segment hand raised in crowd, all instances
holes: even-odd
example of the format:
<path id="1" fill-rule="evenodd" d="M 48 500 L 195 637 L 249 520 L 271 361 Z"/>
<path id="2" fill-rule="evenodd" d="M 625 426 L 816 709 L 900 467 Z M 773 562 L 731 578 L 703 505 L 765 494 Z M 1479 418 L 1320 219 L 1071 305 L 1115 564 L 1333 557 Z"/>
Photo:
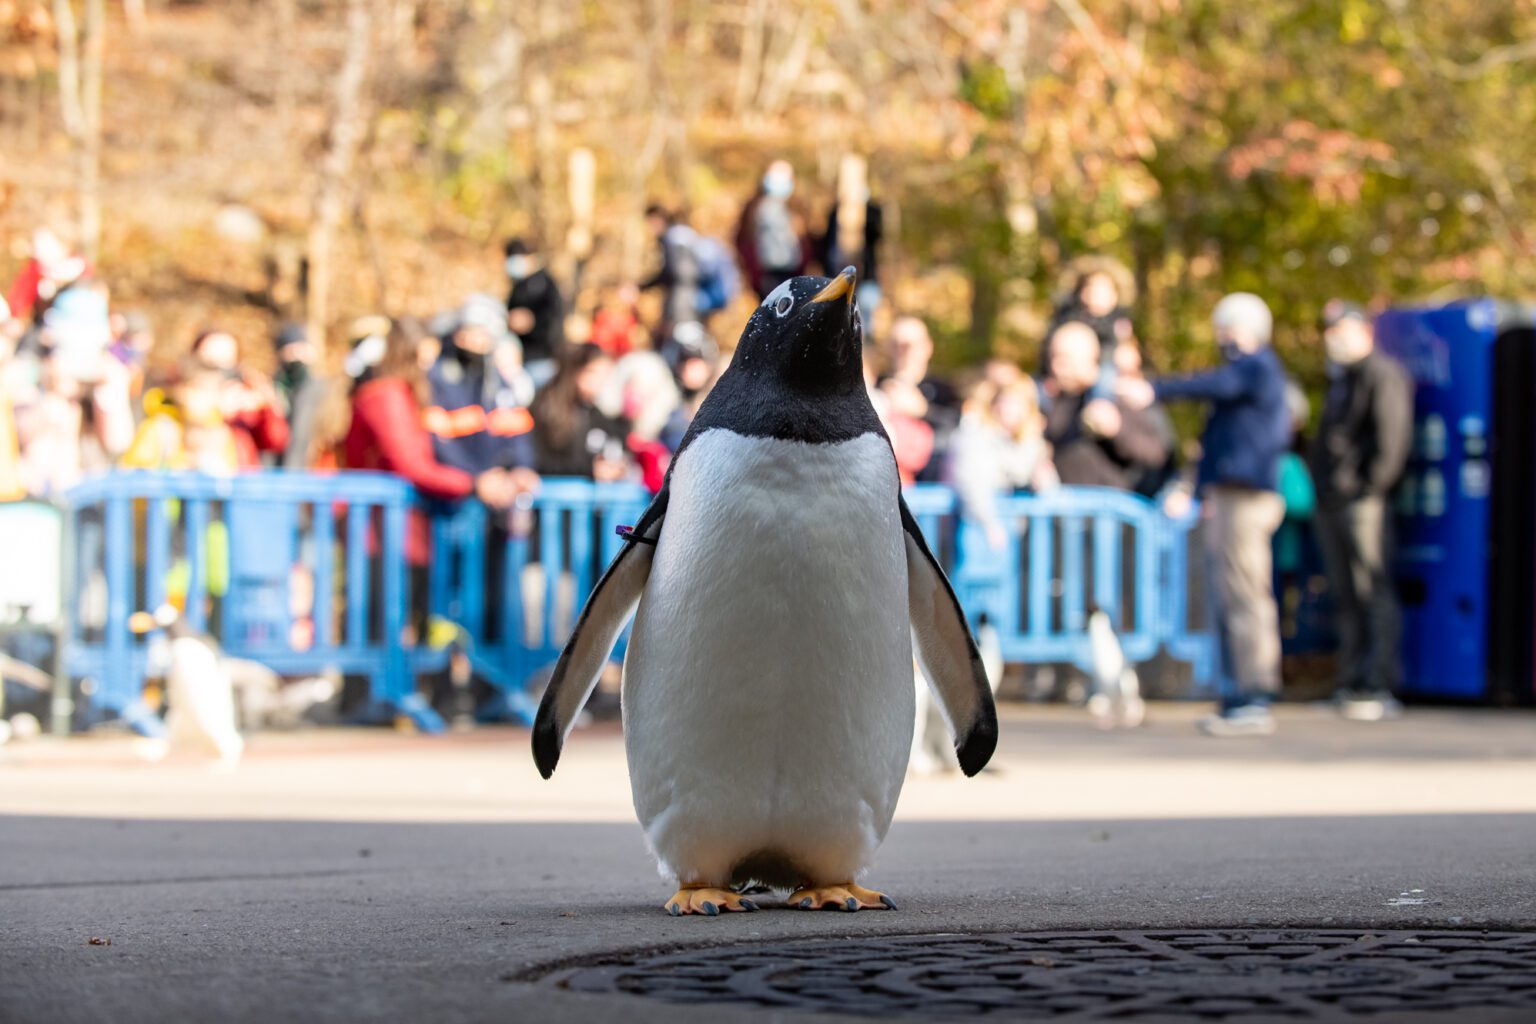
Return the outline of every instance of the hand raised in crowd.
<path id="1" fill-rule="evenodd" d="M 507 508 L 515 499 L 517 491 L 507 470 L 497 468 L 485 471 L 475 478 L 475 495 L 487 505 L 494 508 Z"/>
<path id="2" fill-rule="evenodd" d="M 605 483 L 621 481 L 625 476 L 628 469 L 623 459 L 614 459 L 598 456 L 593 463 L 593 480 L 598 483 Z"/>
<path id="3" fill-rule="evenodd" d="M 515 334 L 522 336 L 531 332 L 535 324 L 535 317 L 531 310 L 525 307 L 515 307 L 508 312 L 507 319 L 509 329 Z"/>
<path id="4" fill-rule="evenodd" d="M 252 371 L 246 371 L 226 382 L 220 397 L 223 410 L 226 418 L 233 418 L 277 405 L 276 390 L 268 377 Z"/>
<path id="5" fill-rule="evenodd" d="M 892 412 L 918 419 L 925 417 L 928 412 L 928 401 L 917 386 L 906 381 L 894 377 L 887 379 L 880 384 L 880 389 L 888 398 Z"/>
<path id="6" fill-rule="evenodd" d="M 219 406 L 225 419 L 235 419 L 260 408 L 260 401 L 242 378 L 231 378 L 223 383 L 218 392 Z"/>
<path id="7" fill-rule="evenodd" d="M 1191 493 L 1182 487 L 1174 487 L 1168 491 L 1163 500 L 1162 509 L 1165 515 L 1171 520 L 1181 520 L 1187 517 L 1193 506 L 1193 501 Z"/>
<path id="8" fill-rule="evenodd" d="M 1102 438 L 1113 438 L 1119 435 L 1122 425 L 1122 416 L 1118 407 L 1112 402 L 1106 399 L 1094 399 L 1085 406 L 1082 413 L 1082 420 L 1085 427 Z"/>
<path id="9" fill-rule="evenodd" d="M 540 475 L 532 469 L 516 467 L 506 471 L 508 479 L 512 487 L 512 499 L 515 500 L 522 497 L 535 495 L 540 489 L 542 482 Z"/>
<path id="10" fill-rule="evenodd" d="M 1115 383 L 1114 389 L 1117 397 L 1131 408 L 1140 410 L 1149 407 L 1155 400 L 1155 392 L 1151 384 L 1143 379 L 1121 376 Z"/>

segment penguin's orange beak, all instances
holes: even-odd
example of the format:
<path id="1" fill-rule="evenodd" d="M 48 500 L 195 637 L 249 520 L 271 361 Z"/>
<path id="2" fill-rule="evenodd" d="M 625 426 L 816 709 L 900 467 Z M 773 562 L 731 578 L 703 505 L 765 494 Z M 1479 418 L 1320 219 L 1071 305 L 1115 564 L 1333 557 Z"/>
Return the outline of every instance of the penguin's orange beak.
<path id="1" fill-rule="evenodd" d="M 857 277 L 857 273 L 854 267 L 849 266 L 842 271 L 824 288 L 809 300 L 813 304 L 834 301 L 840 299 L 851 303 L 854 294 Z"/>

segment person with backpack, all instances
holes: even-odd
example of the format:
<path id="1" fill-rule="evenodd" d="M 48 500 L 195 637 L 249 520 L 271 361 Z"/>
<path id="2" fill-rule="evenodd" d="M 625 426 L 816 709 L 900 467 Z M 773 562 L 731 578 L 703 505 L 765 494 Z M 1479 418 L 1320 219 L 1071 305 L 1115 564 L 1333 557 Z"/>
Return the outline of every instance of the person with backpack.
<path id="1" fill-rule="evenodd" d="M 701 322 L 730 305 L 740 293 L 740 278 L 732 256 L 723 244 L 692 229 L 681 215 L 672 213 L 653 203 L 646 211 L 646 222 L 658 245 L 661 262 L 655 274 L 639 286 L 643 289 L 664 289 L 663 329 L 693 322 Z"/>
<path id="2" fill-rule="evenodd" d="M 663 293 L 663 309 L 660 336 L 666 337 L 677 324 L 698 321 L 700 317 L 700 266 L 693 247 L 690 243 L 693 232 L 675 216 L 659 205 L 653 204 L 645 212 L 646 223 L 658 247 L 660 262 L 655 273 L 639 285 L 641 290 L 661 289 Z"/>

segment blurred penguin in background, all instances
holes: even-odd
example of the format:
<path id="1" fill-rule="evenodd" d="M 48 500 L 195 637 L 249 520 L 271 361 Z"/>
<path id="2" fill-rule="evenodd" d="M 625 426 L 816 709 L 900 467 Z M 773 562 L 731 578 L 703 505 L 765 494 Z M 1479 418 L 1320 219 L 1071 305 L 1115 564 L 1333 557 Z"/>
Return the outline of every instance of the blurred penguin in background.
<path id="1" fill-rule="evenodd" d="M 1109 729 L 1117 727 L 1134 728 L 1142 724 L 1145 717 L 1145 704 L 1140 694 L 1139 679 L 1135 667 L 1126 656 L 1109 614 L 1101 608 L 1094 608 L 1088 619 L 1088 633 L 1091 660 L 1090 689 L 1087 707 L 1099 727 Z"/>
<path id="2" fill-rule="evenodd" d="M 238 765 L 245 745 L 237 726 L 234 685 L 230 673 L 222 661 L 219 646 L 213 638 L 190 628 L 174 606 L 165 604 L 153 613 L 139 611 L 130 618 L 130 628 L 141 635 L 160 629 L 163 635 L 151 644 L 150 663 L 164 674 L 168 711 L 166 717 L 170 749 L 212 754 L 222 768 L 231 770 Z"/>

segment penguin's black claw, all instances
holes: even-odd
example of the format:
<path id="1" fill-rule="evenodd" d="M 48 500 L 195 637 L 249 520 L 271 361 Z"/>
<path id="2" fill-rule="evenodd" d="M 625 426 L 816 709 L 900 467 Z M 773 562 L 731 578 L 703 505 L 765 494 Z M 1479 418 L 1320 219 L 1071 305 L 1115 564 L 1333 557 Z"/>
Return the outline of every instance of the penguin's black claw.
<path id="1" fill-rule="evenodd" d="M 888 896 L 884 894 L 880 894 L 880 901 L 886 909 L 894 911 L 899 909 L 894 901 Z"/>
<path id="2" fill-rule="evenodd" d="M 844 903 L 843 909 L 850 912 L 859 910 L 859 902 L 857 898 L 850 896 Z"/>
<path id="3" fill-rule="evenodd" d="M 808 896 L 802 899 L 798 905 L 800 909 L 810 909 L 813 904 L 813 898 Z"/>
<path id="4" fill-rule="evenodd" d="M 673 903 L 669 904 L 668 909 L 669 914 L 674 917 L 681 916 L 681 910 L 678 903 Z"/>
<path id="5" fill-rule="evenodd" d="M 749 912 L 755 912 L 759 910 L 759 907 L 757 903 L 751 899 L 743 898 L 741 901 L 741 906 Z"/>
<path id="6" fill-rule="evenodd" d="M 708 916 L 718 916 L 720 912 L 718 907 L 713 903 L 709 901 L 704 901 L 701 905 L 703 912 Z"/>

